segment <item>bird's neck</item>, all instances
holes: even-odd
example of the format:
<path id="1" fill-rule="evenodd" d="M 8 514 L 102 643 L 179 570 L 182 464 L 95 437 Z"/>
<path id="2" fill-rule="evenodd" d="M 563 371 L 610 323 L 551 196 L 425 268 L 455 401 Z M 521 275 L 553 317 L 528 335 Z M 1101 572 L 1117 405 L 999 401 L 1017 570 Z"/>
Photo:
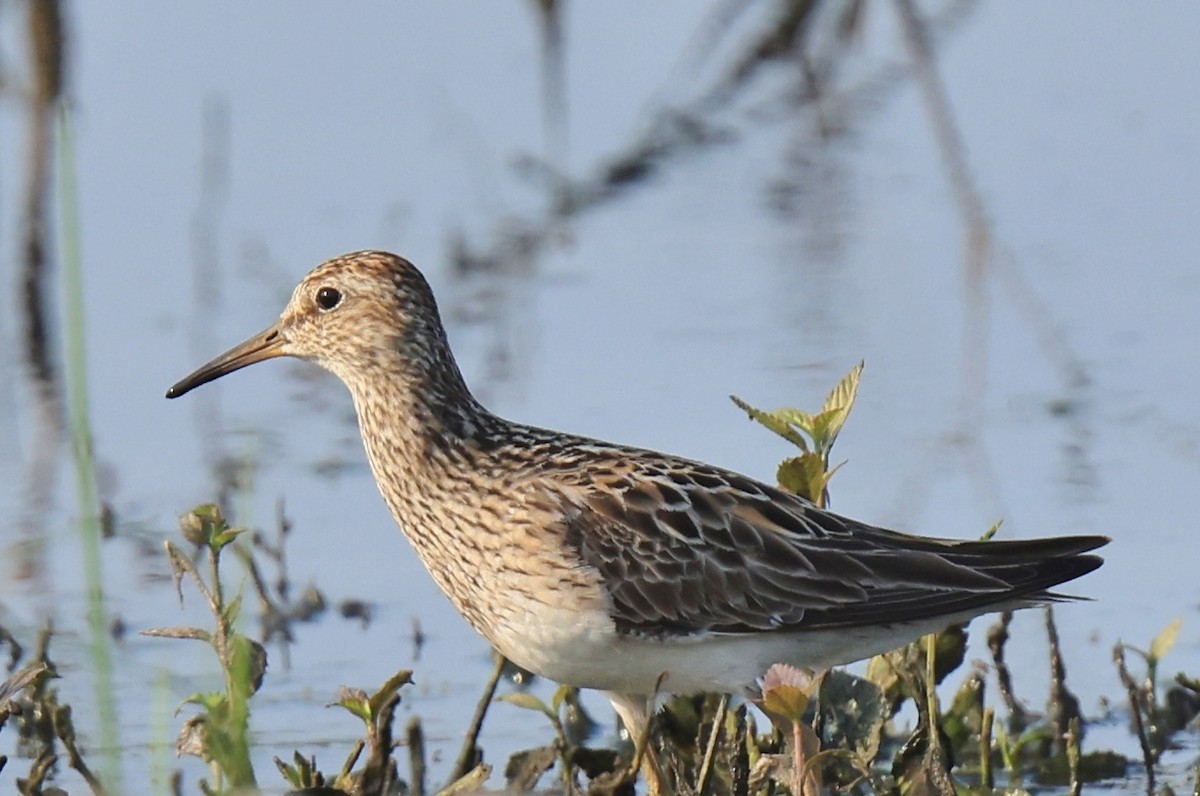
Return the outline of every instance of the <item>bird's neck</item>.
<path id="1" fill-rule="evenodd" d="M 472 466 L 473 454 L 479 447 L 479 440 L 486 438 L 505 422 L 489 412 L 473 397 L 453 359 L 427 363 L 386 363 L 373 374 L 359 371 L 354 379 L 348 380 L 370 464 L 386 500 L 397 516 L 405 510 L 402 505 L 429 496 L 446 478 Z"/>
<path id="2" fill-rule="evenodd" d="M 490 593 L 481 589 L 478 573 L 483 563 L 483 543 L 476 537 L 481 526 L 478 508 L 480 465 L 490 454 L 479 445 L 506 422 L 490 414 L 469 394 L 456 368 L 451 375 L 442 369 L 439 381 L 422 383 L 399 377 L 378 380 L 368 388 L 360 382 L 351 386 L 364 444 L 376 483 L 394 519 L 442 590 L 475 628 L 487 636 Z M 487 556 L 497 555 L 492 541 Z"/>

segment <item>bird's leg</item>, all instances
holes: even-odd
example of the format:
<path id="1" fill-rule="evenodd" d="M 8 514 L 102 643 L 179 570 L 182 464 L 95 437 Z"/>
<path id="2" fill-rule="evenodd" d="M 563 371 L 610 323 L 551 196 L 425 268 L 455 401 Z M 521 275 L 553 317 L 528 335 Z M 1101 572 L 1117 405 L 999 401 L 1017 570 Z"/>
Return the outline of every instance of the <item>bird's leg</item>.
<path id="1" fill-rule="evenodd" d="M 673 792 L 660 768 L 657 755 L 651 744 L 651 724 L 656 696 L 646 697 L 642 695 L 605 692 L 635 745 L 634 757 L 629 770 L 630 777 L 634 777 L 639 768 L 646 781 L 648 793 L 652 796 L 666 796 Z"/>

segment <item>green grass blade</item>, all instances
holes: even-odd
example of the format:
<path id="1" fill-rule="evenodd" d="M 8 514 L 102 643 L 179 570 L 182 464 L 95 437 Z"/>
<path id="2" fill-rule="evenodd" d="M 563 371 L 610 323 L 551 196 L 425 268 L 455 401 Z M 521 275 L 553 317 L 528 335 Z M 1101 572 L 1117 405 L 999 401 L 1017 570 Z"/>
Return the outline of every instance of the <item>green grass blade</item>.
<path id="1" fill-rule="evenodd" d="M 106 786 L 110 792 L 120 792 L 119 722 L 117 715 L 108 622 L 105 606 L 101 545 L 102 530 L 88 405 L 82 266 L 77 189 L 70 111 L 65 104 L 60 104 L 58 119 L 58 191 L 63 278 L 63 329 L 66 360 L 66 385 L 71 444 L 75 467 L 80 534 L 86 590 L 89 650 L 99 725 L 99 746 L 105 751 L 103 766 Z"/>

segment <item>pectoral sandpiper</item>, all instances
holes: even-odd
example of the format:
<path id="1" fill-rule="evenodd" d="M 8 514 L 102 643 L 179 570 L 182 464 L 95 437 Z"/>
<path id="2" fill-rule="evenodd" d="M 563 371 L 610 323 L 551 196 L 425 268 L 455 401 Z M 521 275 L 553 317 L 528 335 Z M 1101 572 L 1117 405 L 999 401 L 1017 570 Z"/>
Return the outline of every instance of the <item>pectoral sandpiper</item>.
<path id="1" fill-rule="evenodd" d="M 925 538 L 888 531 L 833 514 L 779 489 L 724 469 L 679 457 L 510 422 L 489 412 L 471 395 L 451 353 L 431 288 L 414 265 L 388 252 L 366 251 L 331 259 L 305 276 L 275 324 L 188 375 L 166 393 L 171 399 L 237 369 L 273 357 L 292 356 L 315 362 L 336 374 L 351 391 L 370 465 L 387 506 L 437 583 L 468 622 L 500 653 L 522 667 L 558 682 L 604 691 L 632 732 L 646 722 L 647 699 L 657 691 L 755 694 L 758 679 L 778 661 L 819 669 L 868 657 L 979 614 L 1061 599 L 1047 590 L 1097 568 L 1103 559 L 1087 552 L 1107 543 L 1102 535 L 985 542 Z"/>

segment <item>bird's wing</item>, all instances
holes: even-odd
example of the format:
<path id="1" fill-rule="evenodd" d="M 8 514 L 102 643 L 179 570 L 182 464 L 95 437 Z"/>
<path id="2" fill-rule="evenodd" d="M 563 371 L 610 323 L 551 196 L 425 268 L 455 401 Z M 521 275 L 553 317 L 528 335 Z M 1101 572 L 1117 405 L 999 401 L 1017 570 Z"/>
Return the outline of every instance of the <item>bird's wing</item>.
<path id="1" fill-rule="evenodd" d="M 916 537 L 858 523 L 823 510 L 798 497 L 719 468 L 691 463 L 649 472 L 627 472 L 575 498 L 566 513 L 566 537 L 585 565 L 599 572 L 611 601 L 611 615 L 620 631 L 674 636 L 704 631 L 738 633 L 900 622 L 985 608 L 1022 598 L 1054 599 L 1043 590 L 1096 568 L 1102 559 L 1079 554 L 1106 543 L 1104 536 L 996 542 L 967 542 Z"/>

